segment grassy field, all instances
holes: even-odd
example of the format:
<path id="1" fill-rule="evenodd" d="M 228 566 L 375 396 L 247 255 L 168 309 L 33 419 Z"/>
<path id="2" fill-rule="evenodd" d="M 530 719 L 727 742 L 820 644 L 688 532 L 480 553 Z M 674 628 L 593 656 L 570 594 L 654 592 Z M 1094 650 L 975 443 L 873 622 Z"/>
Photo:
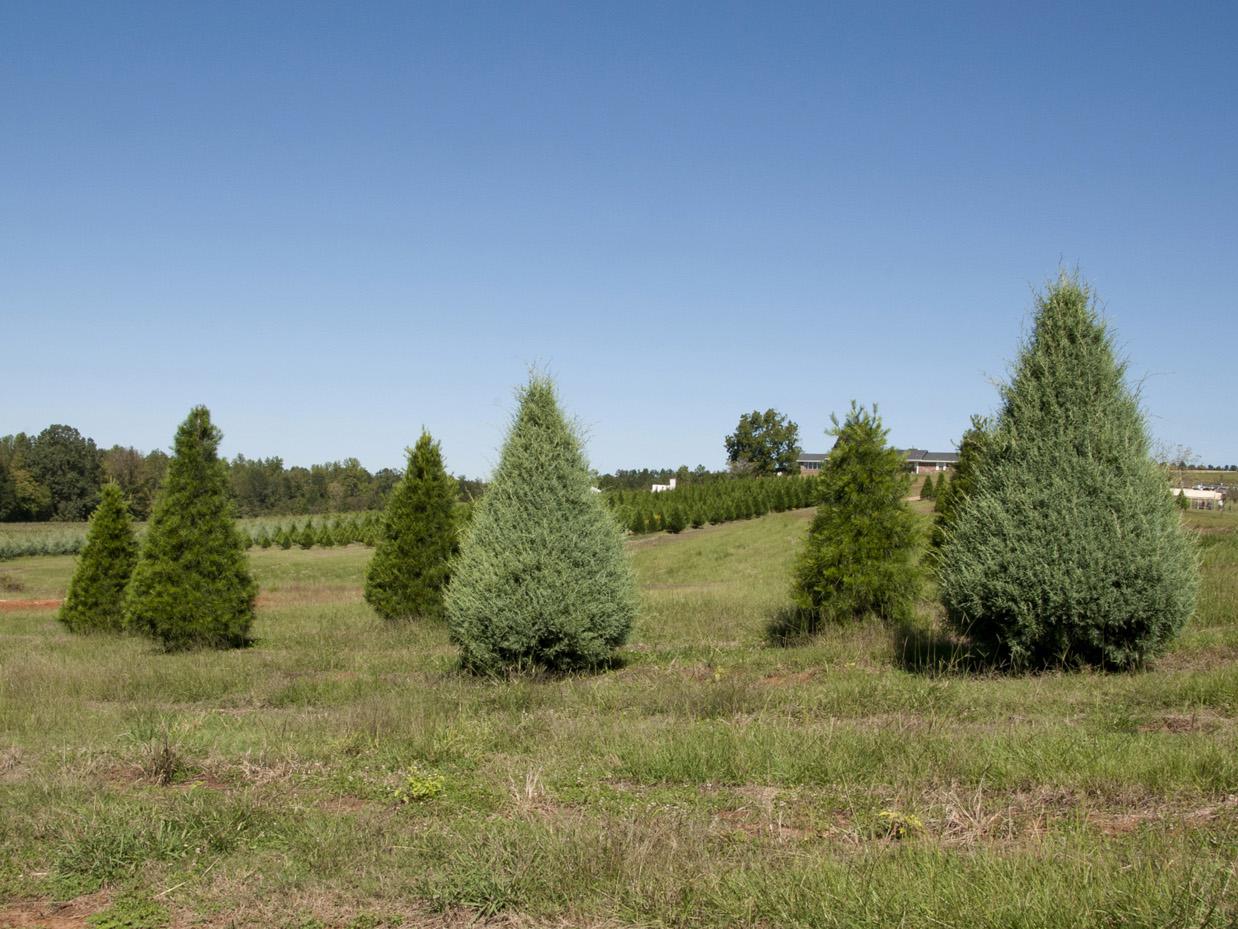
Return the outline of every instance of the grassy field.
<path id="1" fill-rule="evenodd" d="M 1197 512 L 1206 580 L 1198 614 L 1169 654 L 1143 673 L 1000 676 L 966 670 L 926 598 L 917 628 L 853 625 L 789 647 L 770 644 L 765 630 L 786 602 L 788 567 L 811 515 L 803 511 L 631 542 L 644 608 L 620 669 L 565 679 L 478 680 L 457 673 L 445 629 L 384 626 L 359 594 L 369 548 L 251 552 L 262 590 L 256 646 L 245 651 L 162 655 L 140 640 L 69 637 L 48 609 L 0 612 L 0 925 L 99 926 L 513 926 L 1235 926 L 1238 906 L 1238 519 Z M 43 556 L 0 563 L 0 599 L 60 597 L 73 559 Z"/>

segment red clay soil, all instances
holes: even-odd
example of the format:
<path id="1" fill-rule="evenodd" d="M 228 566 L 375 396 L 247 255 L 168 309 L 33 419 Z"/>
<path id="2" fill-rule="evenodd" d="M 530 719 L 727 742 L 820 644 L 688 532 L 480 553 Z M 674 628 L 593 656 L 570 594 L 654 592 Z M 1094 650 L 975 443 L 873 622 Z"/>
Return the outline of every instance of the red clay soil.
<path id="1" fill-rule="evenodd" d="M 62 600 L 58 599 L 0 599 L 0 612 L 45 609 L 55 609 L 60 607 Z"/>
<path id="2" fill-rule="evenodd" d="M 61 903 L 33 900 L 0 906 L 0 929 L 76 929 L 86 929 L 86 918 L 106 906 L 108 895 L 104 893 L 96 893 Z"/>

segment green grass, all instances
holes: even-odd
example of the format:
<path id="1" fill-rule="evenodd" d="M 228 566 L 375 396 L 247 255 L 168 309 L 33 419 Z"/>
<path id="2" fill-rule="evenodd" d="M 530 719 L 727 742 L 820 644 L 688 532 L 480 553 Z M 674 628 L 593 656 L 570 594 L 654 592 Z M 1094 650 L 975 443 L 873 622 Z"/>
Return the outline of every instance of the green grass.
<path id="1" fill-rule="evenodd" d="M 162 655 L 140 640 L 69 637 L 48 610 L 0 613 L 0 898 L 27 910 L 74 897 L 109 926 L 136 912 L 153 924 L 343 926 L 464 925 L 473 914 L 554 926 L 1232 926 L 1238 915 L 1238 521 L 1231 514 L 1188 513 L 1200 530 L 1205 582 L 1198 614 L 1168 655 L 1140 674 L 973 674 L 952 663 L 928 598 L 917 628 L 891 631 L 870 623 L 830 630 L 794 648 L 768 645 L 766 627 L 787 602 L 787 571 L 810 515 L 804 511 L 630 542 L 644 605 L 622 668 L 590 677 L 480 681 L 459 673 L 444 629 L 383 625 L 359 594 L 369 548 L 250 552 L 262 588 L 256 646 L 245 651 Z M 31 598 L 60 596 L 73 559 L 41 556 L 0 563 L 0 572 Z"/>

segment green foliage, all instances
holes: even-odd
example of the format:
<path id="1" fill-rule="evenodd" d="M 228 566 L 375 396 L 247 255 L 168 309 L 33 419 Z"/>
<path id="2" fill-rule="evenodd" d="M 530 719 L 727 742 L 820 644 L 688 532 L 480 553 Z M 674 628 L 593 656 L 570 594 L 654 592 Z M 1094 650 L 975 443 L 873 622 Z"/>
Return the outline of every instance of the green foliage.
<path id="1" fill-rule="evenodd" d="M 225 647 L 246 644 L 253 619 L 256 585 L 250 575 L 243 537 L 233 521 L 225 466 L 216 454 L 221 432 L 211 423 L 209 411 L 201 406 L 194 408 L 176 433 L 175 451 L 152 514 L 129 589 L 125 623 L 134 630 L 159 640 L 168 650 L 197 646 Z"/>
<path id="2" fill-rule="evenodd" d="M 682 532 L 688 526 L 688 521 L 682 507 L 677 505 L 672 507 L 668 515 L 666 527 L 668 532 L 675 534 Z"/>
<path id="3" fill-rule="evenodd" d="M 455 480 L 444 470 L 439 444 L 424 430 L 414 448 L 408 450 L 407 466 L 403 477 L 390 496 L 383 521 L 382 534 L 366 575 L 365 598 L 379 615 L 387 619 L 420 618 L 439 621 L 444 615 L 443 594 L 450 575 L 449 561 L 457 553 L 457 534 L 455 504 L 458 491 Z"/>
<path id="4" fill-rule="evenodd" d="M 54 505 L 53 517 L 62 520 L 81 520 L 86 518 L 96 505 L 103 476 L 99 452 L 93 440 L 83 436 L 73 427 L 56 424 L 48 427 L 34 439 L 26 459 L 31 473 L 37 482 L 48 490 Z"/>
<path id="5" fill-rule="evenodd" d="M 942 597 L 950 623 L 999 660 L 1017 668 L 1086 664 L 1104 667 L 1133 667 L 1163 649 L 1193 612 L 1198 582 L 1197 558 L 1167 488 L 1163 471 L 1151 460 L 1145 424 L 1137 399 L 1125 383 L 1125 364 L 1116 359 L 1110 333 L 1097 314 L 1090 289 L 1076 277 L 1063 275 L 1038 298 L 1034 329 L 1002 394 L 1002 408 L 976 464 L 972 486 L 945 533 L 939 561 Z"/>
<path id="6" fill-rule="evenodd" d="M 102 631 L 119 632 L 124 628 L 124 603 L 125 591 L 137 560 L 138 547 L 123 495 L 117 483 L 107 483 L 102 489 L 100 502 L 89 522 L 85 544 L 59 614 L 60 621 L 72 632 Z"/>
<path id="7" fill-rule="evenodd" d="M 1178 509 L 1185 511 L 1190 509 L 1190 500 L 1184 493 L 1175 493 L 1174 498 Z"/>
<path id="8" fill-rule="evenodd" d="M 970 427 L 964 434 L 959 447 L 959 458 L 950 481 L 938 486 L 935 510 L 936 514 L 932 535 L 932 547 L 937 551 L 944 543 L 946 535 L 953 525 L 963 504 L 973 491 L 977 467 L 992 425 L 986 418 L 973 415 Z"/>
<path id="9" fill-rule="evenodd" d="M 157 902 L 145 896 L 133 894 L 124 894 L 115 899 L 107 908 L 88 917 L 84 923 L 92 929 L 160 929 L 170 924 L 170 915 L 167 909 Z"/>
<path id="10" fill-rule="evenodd" d="M 314 547 L 318 540 L 317 530 L 311 517 L 300 531 L 295 534 L 296 543 L 303 549 L 307 550 Z"/>
<path id="11" fill-rule="evenodd" d="M 434 799 L 444 792 L 446 783 L 444 778 L 440 773 L 426 769 L 414 763 L 404 775 L 393 795 L 395 800 L 402 804 L 419 803 Z"/>
<path id="12" fill-rule="evenodd" d="M 758 476 L 768 476 L 780 472 L 794 472 L 799 451 L 798 425 L 774 409 L 768 409 L 763 413 L 756 410 L 741 415 L 736 431 L 723 440 L 732 470 Z"/>
<path id="13" fill-rule="evenodd" d="M 926 478 L 920 490 L 920 498 L 926 500 L 932 500 L 936 498 L 936 486 L 934 482 L 934 476 L 930 473 Z"/>
<path id="14" fill-rule="evenodd" d="M 822 621 L 839 622 L 872 614 L 887 620 L 903 620 L 910 615 L 921 581 L 918 565 L 919 535 L 916 518 L 903 502 L 912 481 L 900 452 L 886 445 L 886 434 L 875 408 L 871 411 L 853 404 L 842 426 L 834 416 L 831 434 L 838 438 L 817 479 L 819 506 L 795 570 L 795 598 L 797 607 Z"/>
<path id="15" fill-rule="evenodd" d="M 578 437 L 561 413 L 551 380 L 535 375 L 519 393 L 519 408 L 509 432 L 489 491 L 477 504 L 473 520 L 464 537 L 446 597 L 446 608 L 453 639 L 459 646 L 464 667 L 488 674 L 523 668 L 562 671 L 600 667 L 627 638 L 637 609 L 637 594 L 619 528 L 591 486 L 591 474 Z"/>

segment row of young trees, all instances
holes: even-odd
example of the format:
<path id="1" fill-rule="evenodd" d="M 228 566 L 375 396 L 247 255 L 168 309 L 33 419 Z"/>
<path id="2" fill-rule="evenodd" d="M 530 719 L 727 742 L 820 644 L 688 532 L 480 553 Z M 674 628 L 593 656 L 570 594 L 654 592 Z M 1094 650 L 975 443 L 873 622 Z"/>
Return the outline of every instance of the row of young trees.
<path id="1" fill-rule="evenodd" d="M 788 475 L 763 478 L 743 477 L 677 486 L 674 490 L 655 493 L 648 491 L 620 491 L 606 495 L 606 502 L 619 524 L 634 534 L 663 531 L 677 533 L 689 527 L 698 528 L 707 524 L 717 524 L 761 516 L 770 513 L 811 506 L 814 502 L 815 478 Z"/>
<path id="2" fill-rule="evenodd" d="M 457 481 L 445 472 L 438 444 L 425 432 L 409 452 L 408 465 L 377 527 L 377 546 L 366 575 L 365 597 L 378 614 L 388 619 L 446 619 L 465 668 L 490 675 L 512 669 L 566 670 L 601 666 L 627 637 L 637 608 L 634 580 L 622 546 L 622 532 L 595 491 L 580 439 L 562 415 L 550 380 L 534 376 L 524 388 L 489 492 L 477 503 L 471 519 L 462 520 Z M 249 542 L 236 527 L 224 463 L 217 456 L 219 435 L 204 408 L 196 408 L 177 432 L 175 452 L 144 537 L 137 541 L 121 488 L 113 482 L 104 486 L 60 618 L 72 631 L 132 631 L 149 635 L 169 649 L 199 646 L 234 647 L 248 642 L 257 591 L 244 554 Z M 305 544 L 318 544 L 318 536 L 302 529 Z M 281 544 L 294 544 L 281 530 Z"/>
<path id="3" fill-rule="evenodd" d="M 1129 668 L 1162 651 L 1192 613 L 1199 581 L 1196 557 L 1159 466 L 1152 460 L 1143 416 L 1085 283 L 1064 275 L 1038 299 L 1034 326 L 993 420 L 976 419 L 962 442 L 956 478 L 940 488 L 930 561 L 950 625 L 996 663 L 1015 668 L 1084 664 Z M 514 669 L 569 670 L 604 666 L 629 633 L 638 606 L 632 572 L 622 548 L 623 530 L 609 510 L 637 509 L 635 498 L 615 494 L 608 505 L 594 489 L 579 438 L 560 412 L 552 383 L 535 375 L 524 388 L 490 488 L 463 527 L 455 505 L 458 485 L 444 470 L 438 444 L 423 433 L 389 502 L 366 580 L 365 598 L 386 619 L 445 619 L 466 668 L 490 675 Z M 240 644 L 247 640 L 256 590 L 231 513 L 223 464 L 215 456 L 219 434 L 199 407 L 178 430 L 175 455 L 141 546 L 135 543 L 119 487 L 107 487 L 61 615 L 71 628 L 126 628 L 150 634 L 168 646 Z M 769 477 L 758 491 L 736 481 L 716 485 L 760 498 L 810 492 L 819 506 L 794 569 L 795 608 L 815 625 L 871 615 L 893 622 L 909 620 L 921 588 L 925 536 L 905 500 L 912 480 L 901 454 L 889 446 L 877 410 L 853 405 L 843 422 L 833 421 L 836 442 L 816 481 Z"/>
<path id="4" fill-rule="evenodd" d="M 1034 326 L 993 419 L 975 418 L 963 439 L 955 478 L 932 485 L 938 508 L 929 558 L 949 624 L 990 661 L 1013 668 L 1064 666 L 1134 667 L 1163 650 L 1193 612 L 1198 586 L 1197 556 L 1177 512 L 1161 466 L 1152 459 L 1145 421 L 1088 286 L 1075 276 L 1063 275 L 1038 298 Z M 904 500 L 910 481 L 875 412 L 853 407 L 845 422 L 834 429 L 837 441 L 818 478 L 819 509 L 796 570 L 797 605 L 815 624 L 872 614 L 893 622 L 908 619 L 919 591 L 920 534 Z"/>
<path id="5" fill-rule="evenodd" d="M 122 489 L 114 482 L 102 486 L 99 505 L 91 517 L 86 542 L 60 612 L 60 619 L 71 631 L 131 631 L 151 637 L 170 649 L 197 646 L 234 647 L 248 643 L 258 588 L 250 573 L 246 553 L 247 541 L 235 524 L 225 465 L 217 453 L 220 434 L 204 407 L 196 407 L 178 429 L 172 457 L 141 543 L 136 538 Z"/>

